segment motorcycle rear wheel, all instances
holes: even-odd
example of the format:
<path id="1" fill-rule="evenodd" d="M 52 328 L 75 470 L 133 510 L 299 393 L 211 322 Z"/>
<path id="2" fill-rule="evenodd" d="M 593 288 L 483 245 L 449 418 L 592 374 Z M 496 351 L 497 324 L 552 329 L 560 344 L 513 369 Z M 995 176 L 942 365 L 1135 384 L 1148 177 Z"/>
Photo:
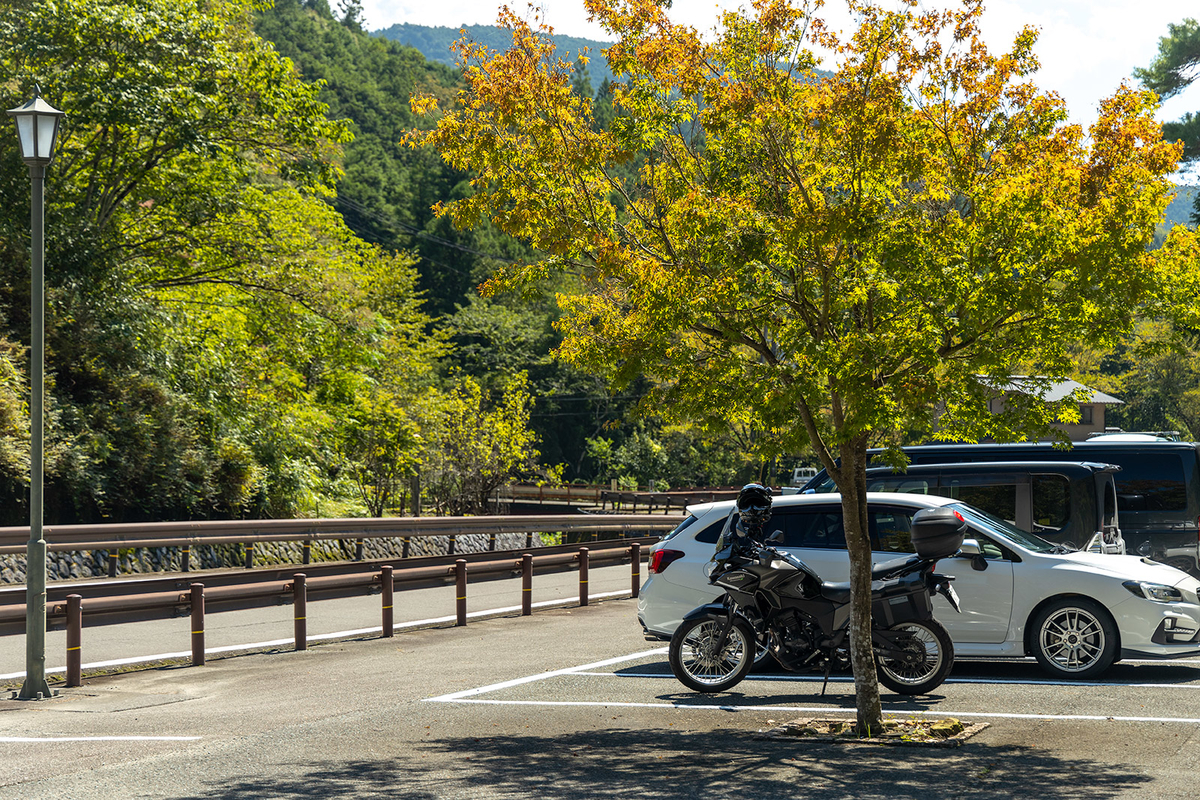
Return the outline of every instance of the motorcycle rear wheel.
<path id="1" fill-rule="evenodd" d="M 725 624 L 724 620 L 704 618 L 684 622 L 674 633 L 669 648 L 669 662 L 675 676 L 688 688 L 700 693 L 713 693 L 726 691 L 742 681 L 754 665 L 757 641 L 753 631 L 744 620 L 735 619 L 720 652 L 715 652 L 716 640 Z"/>
<path id="2" fill-rule="evenodd" d="M 954 654 L 952 641 L 948 633 L 940 623 L 933 619 L 924 621 L 911 621 L 896 624 L 887 630 L 894 631 L 905 631 L 914 634 L 909 646 L 913 648 L 922 647 L 926 653 L 921 664 L 912 665 L 881 656 L 877 657 L 877 669 L 879 681 L 889 689 L 899 694 L 912 695 L 927 694 L 945 681 L 953 666 Z"/>

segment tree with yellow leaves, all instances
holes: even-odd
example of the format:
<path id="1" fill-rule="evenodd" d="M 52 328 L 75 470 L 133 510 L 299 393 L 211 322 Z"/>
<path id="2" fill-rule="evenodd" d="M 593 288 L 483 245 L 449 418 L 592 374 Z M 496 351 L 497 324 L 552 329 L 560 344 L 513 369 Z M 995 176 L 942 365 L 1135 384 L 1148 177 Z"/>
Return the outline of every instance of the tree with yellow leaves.
<path id="1" fill-rule="evenodd" d="M 1067 407 L 1033 398 L 993 417 L 986 400 L 1019 366 L 1032 363 L 1049 379 L 1068 373 L 1070 342 L 1111 342 L 1145 303 L 1170 301 L 1193 262 L 1147 251 L 1180 150 L 1162 141 L 1150 95 L 1122 86 L 1088 130 L 1069 124 L 1061 99 L 1033 85 L 1035 31 L 1026 27 L 1003 55 L 990 53 L 979 34 L 980 0 L 965 0 L 949 10 L 922 11 L 914 0 L 890 12 L 862 0 L 847 0 L 855 25 L 848 37 L 835 34 L 818 18 L 819 3 L 755 0 L 751 8 L 725 13 L 713 37 L 673 23 L 654 0 L 586 0 L 591 13 L 617 41 L 605 54 L 621 82 L 612 87 L 616 115 L 606 130 L 594 124 L 589 99 L 570 92 L 572 65 L 554 59 L 552 44 L 512 12 L 501 11 L 513 45 L 497 54 L 463 40 L 458 46 L 468 86 L 454 108 L 439 110 L 431 97 L 414 97 L 415 110 L 440 116 L 434 129 L 409 135 L 411 144 L 432 144 L 453 166 L 474 171 L 474 195 L 437 208 L 463 227 L 489 220 L 543 252 L 543 259 L 496 273 L 485 290 L 520 288 L 556 270 L 577 273 L 579 290 L 562 295 L 562 357 L 624 382 L 644 373 L 656 381 L 658 411 L 706 425 L 750 424 L 781 452 L 810 445 L 841 490 L 852 590 L 850 634 L 860 731 L 880 729 L 882 712 L 870 641 L 870 565 L 864 473 L 868 447 L 897 448 L 915 434 L 969 440 L 1045 434 Z"/>

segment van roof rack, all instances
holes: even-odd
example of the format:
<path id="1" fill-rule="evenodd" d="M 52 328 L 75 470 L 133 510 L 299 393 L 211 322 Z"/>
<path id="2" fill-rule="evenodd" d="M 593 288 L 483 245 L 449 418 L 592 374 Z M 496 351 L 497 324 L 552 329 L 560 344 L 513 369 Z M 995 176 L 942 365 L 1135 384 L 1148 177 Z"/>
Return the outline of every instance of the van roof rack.
<path id="1" fill-rule="evenodd" d="M 1119 428 L 1108 427 L 1103 431 L 1098 431 L 1090 432 L 1087 437 L 1088 440 L 1101 437 L 1112 436 L 1148 436 L 1167 441 L 1182 441 L 1182 434 L 1178 431 L 1125 431 Z"/>

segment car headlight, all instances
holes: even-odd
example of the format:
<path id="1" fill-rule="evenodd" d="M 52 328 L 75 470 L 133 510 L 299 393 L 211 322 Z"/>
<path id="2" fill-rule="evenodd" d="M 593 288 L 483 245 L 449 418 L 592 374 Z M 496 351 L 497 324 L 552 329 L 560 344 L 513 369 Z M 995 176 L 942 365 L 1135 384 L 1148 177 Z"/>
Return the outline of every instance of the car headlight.
<path id="1" fill-rule="evenodd" d="M 1176 587 L 1139 581 L 1126 581 L 1122 585 L 1133 594 L 1151 601 L 1163 603 L 1176 602 L 1182 602 L 1183 598 L 1182 593 Z"/>

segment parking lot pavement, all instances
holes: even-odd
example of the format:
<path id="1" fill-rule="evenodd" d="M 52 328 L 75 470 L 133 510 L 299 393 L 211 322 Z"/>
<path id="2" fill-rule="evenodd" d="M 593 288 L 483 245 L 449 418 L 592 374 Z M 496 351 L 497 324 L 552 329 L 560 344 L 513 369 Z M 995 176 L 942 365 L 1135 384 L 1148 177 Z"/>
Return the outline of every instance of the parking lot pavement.
<path id="1" fill-rule="evenodd" d="M 956 750 L 763 741 L 758 731 L 798 716 L 853 713 L 853 687 L 840 676 L 821 695 L 821 681 L 785 673 L 756 674 L 729 693 L 694 695 L 669 676 L 662 644 L 642 640 L 633 601 L 623 600 L 449 627 L 402 632 L 395 638 L 328 643 L 302 653 L 280 652 L 219 659 L 202 668 L 160 669 L 96 680 L 62 698 L 42 703 L 0 702 L 0 798 L 226 798 L 259 797 L 547 798 L 569 800 L 602 796 L 716 798 L 992 798 L 1037 795 L 1041 798 L 1192 798 L 1200 759 L 1200 663 L 1120 664 L 1101 681 L 1080 685 L 1046 680 L 1034 663 L 960 663 L 936 694 L 913 699 L 883 694 L 888 715 L 928 714 L 986 721 L 991 726 Z"/>

